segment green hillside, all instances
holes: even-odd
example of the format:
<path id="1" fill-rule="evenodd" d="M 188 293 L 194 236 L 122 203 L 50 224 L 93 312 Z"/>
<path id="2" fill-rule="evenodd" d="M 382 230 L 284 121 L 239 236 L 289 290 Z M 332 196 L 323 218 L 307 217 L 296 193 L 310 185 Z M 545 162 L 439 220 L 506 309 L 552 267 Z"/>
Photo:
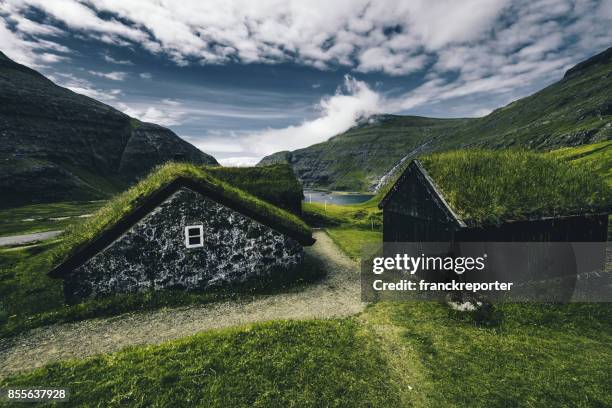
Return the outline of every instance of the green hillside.
<path id="1" fill-rule="evenodd" d="M 568 160 L 574 163 L 584 164 L 589 167 L 591 171 L 601 176 L 607 181 L 608 185 L 612 186 L 612 141 L 607 141 L 599 143 L 580 146 L 557 149 L 548 153 L 549 155 Z"/>
<path id="2" fill-rule="evenodd" d="M 280 152 L 263 159 L 261 163 L 288 162 L 306 187 L 360 191 L 375 190 L 383 176 L 389 172 L 400 160 L 415 157 L 424 153 L 470 147 L 498 148 L 519 147 L 545 151 L 568 146 L 574 146 L 605 141 L 612 139 L 612 48 L 571 68 L 561 80 L 530 96 L 511 103 L 481 118 L 461 119 L 436 119 L 410 116 L 378 115 L 325 142 L 291 152 Z"/>

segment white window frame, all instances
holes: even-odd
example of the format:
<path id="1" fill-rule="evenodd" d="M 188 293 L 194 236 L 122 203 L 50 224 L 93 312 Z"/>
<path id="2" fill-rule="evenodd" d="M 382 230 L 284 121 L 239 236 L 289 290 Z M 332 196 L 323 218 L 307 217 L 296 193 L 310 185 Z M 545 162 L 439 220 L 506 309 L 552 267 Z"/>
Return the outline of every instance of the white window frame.
<path id="1" fill-rule="evenodd" d="M 203 247 L 204 245 L 203 229 L 203 225 L 191 225 L 189 226 L 185 226 L 184 230 L 185 238 L 185 244 L 186 248 L 194 248 Z M 199 238 L 199 244 L 190 244 L 190 238 Z M 198 231 L 196 235 L 190 235 L 190 231 L 194 231 Z"/>

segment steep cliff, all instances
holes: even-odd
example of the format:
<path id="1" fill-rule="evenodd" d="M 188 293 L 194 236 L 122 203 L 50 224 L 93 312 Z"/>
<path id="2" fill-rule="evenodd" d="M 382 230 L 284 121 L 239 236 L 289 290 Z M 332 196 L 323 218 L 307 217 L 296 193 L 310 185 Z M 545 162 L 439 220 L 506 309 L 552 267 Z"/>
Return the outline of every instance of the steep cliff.
<path id="1" fill-rule="evenodd" d="M 153 124 L 140 122 L 105 104 L 56 85 L 38 72 L 12 61 L 0 52 L 0 189 L 2 193 L 1 207 L 15 206 L 28 203 L 64 200 L 82 200 L 103 198 L 122 189 L 147 173 L 155 166 L 169 160 L 178 159 L 204 164 L 217 165 L 216 160 L 180 138 L 169 129 Z"/>

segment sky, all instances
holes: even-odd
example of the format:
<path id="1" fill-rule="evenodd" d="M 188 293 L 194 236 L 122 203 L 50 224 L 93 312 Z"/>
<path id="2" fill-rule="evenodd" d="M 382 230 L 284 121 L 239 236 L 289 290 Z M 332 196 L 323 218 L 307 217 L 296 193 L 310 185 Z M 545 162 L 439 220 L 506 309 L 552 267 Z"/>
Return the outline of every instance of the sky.
<path id="1" fill-rule="evenodd" d="M 293 150 L 324 141 L 354 126 L 360 119 L 379 113 L 388 113 L 442 117 L 478 117 L 559 80 L 569 67 L 612 46 L 612 0 L 586 1 L 544 0 L 385 0 L 375 1 L 353 0 L 262 0 L 152 1 L 120 0 L 0 0 L 0 50 L 16 61 L 36 69 L 60 85 L 99 100 L 141 120 L 167 126 L 183 138 L 216 158 L 224 165 L 253 165 L 266 155 L 283 150 Z"/>

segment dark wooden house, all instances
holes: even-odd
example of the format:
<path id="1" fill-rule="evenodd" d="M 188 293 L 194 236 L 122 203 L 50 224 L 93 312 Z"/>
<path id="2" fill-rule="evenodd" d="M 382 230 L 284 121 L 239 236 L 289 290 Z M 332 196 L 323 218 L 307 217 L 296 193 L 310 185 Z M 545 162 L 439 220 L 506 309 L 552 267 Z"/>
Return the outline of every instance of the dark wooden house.
<path id="1" fill-rule="evenodd" d="M 446 255 L 458 257 L 488 255 L 487 269 L 459 278 L 474 280 L 488 280 L 534 281 L 551 278 L 563 277 L 564 286 L 547 299 L 560 300 L 571 297 L 577 274 L 599 270 L 603 266 L 608 229 L 608 217 L 612 203 L 611 189 L 603 180 L 589 171 L 541 154 L 509 151 L 499 152 L 474 150 L 470 151 L 441 153 L 412 161 L 379 204 L 383 212 L 383 232 L 384 250 L 387 256 L 400 252 L 411 252 L 428 242 L 449 243 L 444 246 Z M 456 279 L 458 275 L 434 275 L 438 279 Z"/>
<path id="2" fill-rule="evenodd" d="M 609 188 L 603 183 L 593 184 L 591 191 L 580 191 L 589 180 L 577 178 L 567 180 L 554 176 L 554 164 L 543 163 L 533 175 L 520 161 L 513 160 L 511 153 L 490 153 L 485 160 L 492 165 L 477 163 L 480 158 L 478 153 L 469 153 L 465 156 L 439 155 L 432 161 L 412 161 L 379 204 L 383 212 L 383 242 L 392 242 L 580 242 L 607 241 L 608 215 L 612 205 Z M 580 194 L 585 196 L 567 200 L 570 204 L 558 202 L 545 202 L 552 197 L 563 197 L 572 194 Z M 468 160 L 470 165 L 444 164 L 443 172 L 436 168 L 436 162 Z M 506 165 L 513 176 L 505 178 L 500 175 Z M 428 171 L 428 162 L 435 171 Z M 550 189 L 560 189 L 554 195 Z M 580 185 L 576 188 L 571 184 Z"/>

